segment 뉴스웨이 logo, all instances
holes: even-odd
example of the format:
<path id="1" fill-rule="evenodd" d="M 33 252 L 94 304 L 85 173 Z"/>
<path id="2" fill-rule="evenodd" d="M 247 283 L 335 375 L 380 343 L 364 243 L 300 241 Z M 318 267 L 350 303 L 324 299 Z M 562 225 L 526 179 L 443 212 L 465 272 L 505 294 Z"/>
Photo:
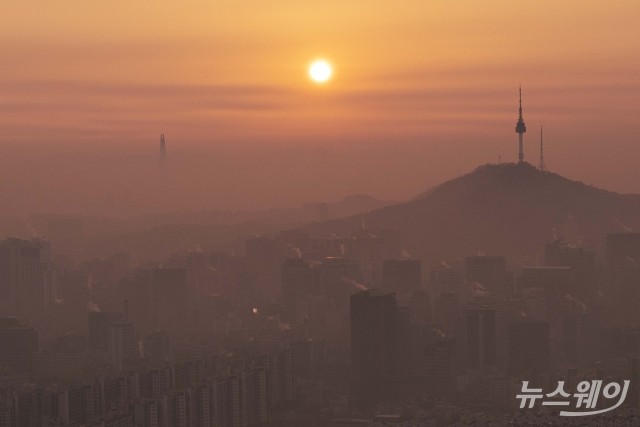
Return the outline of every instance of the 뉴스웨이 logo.
<path id="1" fill-rule="evenodd" d="M 611 411 L 617 408 L 624 402 L 630 384 L 630 380 L 624 380 L 622 385 L 617 382 L 610 382 L 603 387 L 603 380 L 592 380 L 590 381 L 583 381 L 578 384 L 576 392 L 572 394 L 565 391 L 565 381 L 559 381 L 555 390 L 547 394 L 543 393 L 543 388 L 529 388 L 529 381 L 522 381 L 521 393 L 515 397 L 520 400 L 520 409 L 533 409 L 538 403 L 542 406 L 561 407 L 568 410 L 561 410 L 559 415 L 568 417 L 596 415 Z M 604 409 L 595 409 L 604 407 Z"/>

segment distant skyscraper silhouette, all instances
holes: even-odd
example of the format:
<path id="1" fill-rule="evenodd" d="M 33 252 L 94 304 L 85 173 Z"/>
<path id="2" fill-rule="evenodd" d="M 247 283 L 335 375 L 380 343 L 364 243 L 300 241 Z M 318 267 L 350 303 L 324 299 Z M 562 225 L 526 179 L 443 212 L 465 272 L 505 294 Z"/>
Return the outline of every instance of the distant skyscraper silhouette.
<path id="1" fill-rule="evenodd" d="M 396 374 L 399 336 L 398 319 L 399 313 L 395 294 L 369 290 L 350 295 L 351 356 L 352 382 L 353 392 L 357 400 L 374 400 L 385 394 Z"/>
<path id="2" fill-rule="evenodd" d="M 166 148 L 165 135 L 161 133 L 160 140 L 160 149 L 159 166 L 160 172 L 162 176 L 166 175 Z"/>
<path id="3" fill-rule="evenodd" d="M 538 167 L 540 171 L 547 171 L 547 169 L 544 158 L 543 144 L 543 140 L 542 125 L 540 128 L 540 156 L 539 165 Z"/>
<path id="4" fill-rule="evenodd" d="M 493 305 L 473 303 L 468 305 L 466 311 L 467 333 L 467 355 L 469 368 L 476 370 L 483 370 L 488 367 L 495 366 L 497 359 L 497 334 L 496 307 Z"/>
<path id="5" fill-rule="evenodd" d="M 522 97 L 521 86 L 519 89 L 519 115 L 515 130 L 518 134 L 519 144 L 519 162 L 523 162 L 524 160 L 523 138 L 523 134 L 526 132 L 526 128 L 522 112 Z"/>

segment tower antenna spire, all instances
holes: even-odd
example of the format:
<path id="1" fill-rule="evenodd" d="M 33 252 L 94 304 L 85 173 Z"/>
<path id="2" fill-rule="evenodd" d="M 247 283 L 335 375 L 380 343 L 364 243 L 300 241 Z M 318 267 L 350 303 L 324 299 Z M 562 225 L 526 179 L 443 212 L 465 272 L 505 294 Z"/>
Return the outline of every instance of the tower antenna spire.
<path id="1" fill-rule="evenodd" d="M 540 158 L 538 167 L 540 171 L 547 171 L 547 169 L 544 158 L 543 143 L 543 137 L 542 124 L 540 127 Z"/>
<path id="2" fill-rule="evenodd" d="M 522 107 L 522 93 L 521 86 L 519 86 L 519 114 L 515 129 L 515 132 L 518 133 L 519 149 L 519 155 L 518 159 L 519 163 L 524 162 L 524 158 L 523 135 L 526 131 L 525 123 L 523 118 Z"/>

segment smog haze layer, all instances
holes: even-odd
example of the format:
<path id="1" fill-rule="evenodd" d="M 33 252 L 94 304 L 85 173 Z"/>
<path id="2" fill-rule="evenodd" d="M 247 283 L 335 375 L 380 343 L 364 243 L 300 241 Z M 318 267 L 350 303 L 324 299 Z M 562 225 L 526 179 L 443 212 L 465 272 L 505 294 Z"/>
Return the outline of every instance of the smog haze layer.
<path id="1" fill-rule="evenodd" d="M 525 136 L 526 161 L 537 164 L 539 125 L 544 125 L 548 166 L 570 177 L 620 192 L 640 192 L 640 184 L 627 178 L 636 171 L 640 85 L 640 30 L 637 25 L 640 7 L 636 1 L 539 1 L 526 5 L 496 1 L 429 2 L 406 0 L 390 5 L 383 1 L 323 2 L 225 2 L 191 1 L 184 5 L 164 0 L 133 5 L 127 1 L 78 3 L 65 0 L 53 3 L 9 0 L 3 3 L 0 19 L 0 113 L 1 196 L 10 202 L 3 207 L 3 215 L 22 215 L 36 212 L 126 216 L 150 212 L 213 209 L 252 209 L 288 206 L 314 201 L 334 201 L 349 194 L 366 193 L 385 200 L 403 200 L 483 163 L 516 160 L 517 85 L 522 84 L 528 132 Z M 317 86 L 306 75 L 310 61 L 325 57 L 335 68 L 331 81 Z M 167 177 L 158 175 L 159 134 L 167 138 Z"/>

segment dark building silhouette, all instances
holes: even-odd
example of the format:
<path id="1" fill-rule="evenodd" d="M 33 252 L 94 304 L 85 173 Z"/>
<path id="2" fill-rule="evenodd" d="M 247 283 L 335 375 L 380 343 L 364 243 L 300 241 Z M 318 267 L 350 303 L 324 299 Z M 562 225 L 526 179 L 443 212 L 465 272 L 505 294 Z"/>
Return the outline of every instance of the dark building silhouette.
<path id="1" fill-rule="evenodd" d="M 43 311 L 52 301 L 53 297 L 52 292 L 50 271 L 48 263 L 48 242 L 36 239 L 30 241 L 12 238 L 0 242 L 0 315 L 18 316 L 23 319 L 36 320 L 41 316 Z"/>
<path id="2" fill-rule="evenodd" d="M 123 370 L 125 362 L 132 361 L 137 358 L 137 341 L 133 325 L 128 322 L 123 322 L 117 321 L 110 324 L 107 331 L 107 351 L 109 359 L 113 372 L 118 373 Z"/>
<path id="3" fill-rule="evenodd" d="M 640 245 L 640 233 L 617 233 L 607 235 L 606 243 L 607 277 L 610 284 L 610 291 L 613 295 L 618 320 L 636 324 L 640 319 L 640 312 L 637 308 L 637 302 L 640 298 Z"/>
<path id="4" fill-rule="evenodd" d="M 83 336 L 68 334 L 56 339 L 54 345 L 54 370 L 55 378 L 60 381 L 72 381 L 82 377 L 85 359 L 85 353 L 87 349 L 87 339 Z"/>
<path id="5" fill-rule="evenodd" d="M 493 305 L 477 304 L 469 304 L 466 308 L 467 342 L 467 351 L 468 367 L 475 370 L 481 370 L 495 366 L 497 359 L 497 342 L 496 307 Z"/>
<path id="6" fill-rule="evenodd" d="M 412 292 L 407 302 L 410 315 L 411 323 L 417 325 L 425 325 L 431 322 L 432 315 L 431 306 L 431 301 L 427 293 L 422 290 Z"/>
<path id="7" fill-rule="evenodd" d="M 450 292 L 459 293 L 463 287 L 463 274 L 457 269 L 443 262 L 443 263 L 430 269 L 429 279 L 429 283 L 432 295 L 432 296 L 436 297 L 443 293 Z"/>
<path id="8" fill-rule="evenodd" d="M 560 335 L 561 341 L 560 350 L 565 361 L 576 364 L 582 364 L 594 361 L 600 357 L 598 349 L 599 343 L 599 332 L 602 328 L 602 310 L 589 308 L 581 301 L 566 295 L 560 306 Z"/>
<path id="9" fill-rule="evenodd" d="M 150 335 L 145 338 L 143 344 L 144 358 L 150 361 L 162 363 L 171 360 L 171 353 L 170 340 L 168 334 L 163 331 L 159 331 Z"/>
<path id="10" fill-rule="evenodd" d="M 467 282 L 480 284 L 486 291 L 493 295 L 505 295 L 508 291 L 508 276 L 506 268 L 506 258 L 501 256 L 474 256 L 465 258 L 465 277 Z"/>
<path id="11" fill-rule="evenodd" d="M 379 398 L 384 395 L 394 378 L 396 374 L 398 309 L 394 293 L 383 293 L 368 290 L 352 295 L 350 299 L 351 327 L 351 366 L 353 391 L 357 399 L 367 400 Z"/>
<path id="12" fill-rule="evenodd" d="M 434 319 L 444 333 L 448 335 L 453 335 L 457 334 L 460 320 L 463 316 L 463 311 L 460 302 L 460 296 L 455 292 L 445 292 L 436 297 L 434 303 Z"/>
<path id="13" fill-rule="evenodd" d="M 427 386 L 436 400 L 447 400 L 452 398 L 456 391 L 456 338 L 438 334 L 427 344 L 426 353 L 426 365 L 425 369 Z"/>
<path id="14" fill-rule="evenodd" d="M 119 314 L 106 312 L 90 311 L 88 314 L 88 342 L 91 347 L 96 350 L 105 351 L 107 350 L 108 340 L 108 331 L 110 324 L 120 319 Z"/>
<path id="15" fill-rule="evenodd" d="M 305 378 L 313 378 L 318 374 L 323 366 L 325 358 L 325 350 L 324 341 L 310 338 L 303 340 L 297 340 L 290 343 L 291 348 L 294 371 L 296 375 Z"/>
<path id="16" fill-rule="evenodd" d="M 16 318 L 0 318 L 0 365 L 10 369 L 17 373 L 31 373 L 33 366 L 33 358 L 34 354 L 38 349 L 38 335 L 37 331 L 29 327 L 22 325 Z"/>

